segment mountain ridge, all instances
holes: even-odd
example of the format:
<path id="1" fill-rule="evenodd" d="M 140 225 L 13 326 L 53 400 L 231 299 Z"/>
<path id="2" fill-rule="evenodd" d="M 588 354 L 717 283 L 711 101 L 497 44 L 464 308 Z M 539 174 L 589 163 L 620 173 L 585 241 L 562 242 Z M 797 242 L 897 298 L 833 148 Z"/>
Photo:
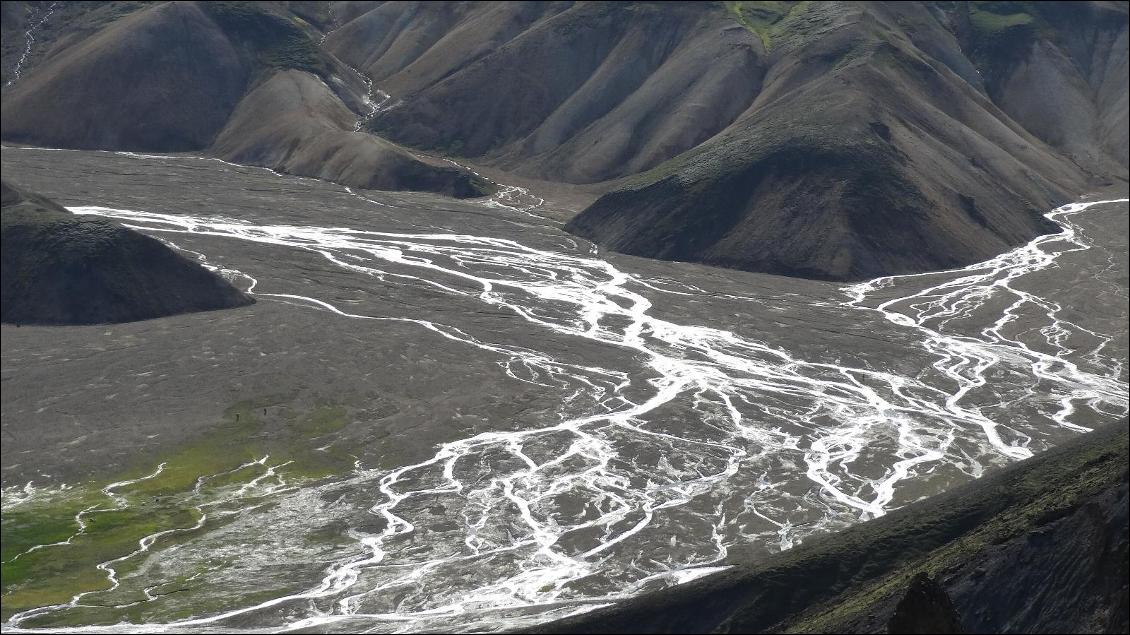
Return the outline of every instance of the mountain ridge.
<path id="1" fill-rule="evenodd" d="M 988 259 L 1054 229 L 1042 214 L 1087 190 L 1127 181 L 1127 3 L 802 3 L 789 2 L 665 3 L 210 3 L 174 2 L 151 5 L 115 4 L 123 16 L 48 42 L 18 83 L 4 89 L 3 139 L 44 145 L 161 151 L 191 146 L 211 156 L 364 188 L 430 191 L 460 197 L 486 196 L 496 185 L 439 159 L 445 155 L 521 178 L 581 184 L 607 192 L 570 221 L 566 229 L 605 248 L 633 255 L 818 279 L 844 281 L 957 267 Z M 204 50 L 201 67 L 185 62 L 152 86 L 156 105 L 182 85 L 205 86 L 217 96 L 207 107 L 145 108 L 146 90 L 119 104 L 114 82 L 158 68 L 153 55 L 125 54 L 122 42 L 183 23 L 178 56 Z M 11 63 L 13 30 L 6 29 L 6 65 Z M 153 124 L 150 111 L 166 114 Z"/>

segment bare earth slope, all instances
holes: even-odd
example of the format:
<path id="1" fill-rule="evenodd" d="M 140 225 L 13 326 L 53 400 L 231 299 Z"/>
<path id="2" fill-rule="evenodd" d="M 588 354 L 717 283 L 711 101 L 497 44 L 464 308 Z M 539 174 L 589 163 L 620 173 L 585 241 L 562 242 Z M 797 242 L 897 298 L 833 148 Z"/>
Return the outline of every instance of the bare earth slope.
<path id="1" fill-rule="evenodd" d="M 988 3 L 404 3 L 355 8 L 326 39 L 326 48 L 368 74 L 391 101 L 373 117 L 371 128 L 403 144 L 467 157 L 532 177 L 589 183 L 638 175 L 578 216 L 567 228 L 610 249 L 636 255 L 822 279 L 848 280 L 958 266 L 985 259 L 1050 229 L 1040 214 L 1094 184 L 1126 179 L 1126 4 Z"/>
<path id="2" fill-rule="evenodd" d="M 375 117 L 375 128 L 398 142 L 485 159 L 523 175 L 577 182 L 596 182 L 640 172 L 698 144 L 726 127 L 751 103 L 760 82 L 759 47 L 755 37 L 736 24 L 720 4 L 708 3 L 533 3 L 465 5 L 394 3 L 376 8 L 329 35 L 327 47 L 370 73 L 376 84 L 401 102 Z"/>
<path id="3" fill-rule="evenodd" d="M 3 139 L 46 146 L 97 149 L 176 151 L 199 149 L 208 145 L 227 119 L 249 81 L 252 69 L 222 32 L 195 3 L 169 3 L 129 15 L 78 44 L 63 50 L 4 92 L 2 128 Z M 203 90 L 188 90 L 184 87 L 207 87 Z"/>
<path id="4" fill-rule="evenodd" d="M 370 189 L 431 191 L 461 198 L 481 196 L 490 188 L 488 182 L 463 169 L 426 163 L 403 149 L 376 136 L 355 130 L 356 117 L 320 78 L 307 72 L 291 69 L 277 71 L 251 91 L 240 103 L 211 148 L 214 154 L 231 162 L 270 167 L 288 173 L 315 177 Z"/>
<path id="5" fill-rule="evenodd" d="M 21 324 L 85 324 L 125 322 L 183 313 L 244 306 L 255 302 L 219 276 L 179 254 L 157 240 L 104 219 L 77 217 L 44 197 L 22 191 L 4 182 L 0 222 L 0 241 L 2 245 L 0 288 L 3 322 Z"/>

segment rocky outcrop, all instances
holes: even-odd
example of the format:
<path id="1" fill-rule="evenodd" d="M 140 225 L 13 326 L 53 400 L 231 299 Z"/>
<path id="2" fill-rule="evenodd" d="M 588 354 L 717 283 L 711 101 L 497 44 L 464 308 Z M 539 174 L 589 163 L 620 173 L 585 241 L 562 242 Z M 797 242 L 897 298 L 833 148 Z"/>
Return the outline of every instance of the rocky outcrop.
<path id="1" fill-rule="evenodd" d="M 251 304 L 253 300 L 219 276 L 175 252 L 161 242 L 107 220 L 77 216 L 41 196 L 23 192 L 4 181 L 0 223 L 0 291 L 1 321 L 10 324 L 89 324 L 133 321 L 190 312 L 230 308 Z"/>

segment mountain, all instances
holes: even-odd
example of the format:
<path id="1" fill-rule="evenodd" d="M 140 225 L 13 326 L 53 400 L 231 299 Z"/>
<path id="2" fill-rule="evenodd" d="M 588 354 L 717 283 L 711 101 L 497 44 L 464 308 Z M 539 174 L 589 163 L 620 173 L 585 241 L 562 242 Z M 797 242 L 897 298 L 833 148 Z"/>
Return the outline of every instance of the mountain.
<path id="1" fill-rule="evenodd" d="M 959 4 L 948 12 L 936 6 L 913 3 L 811 3 L 794 7 L 766 27 L 766 78 L 753 105 L 727 130 L 692 150 L 641 175 L 595 202 L 569 224 L 568 229 L 615 251 L 801 277 L 848 280 L 961 266 L 984 260 L 1053 229 L 1041 215 L 1100 182 L 1126 181 L 1126 6 L 1073 8 L 1062 22 L 1045 16 L 1063 8 L 1036 6 L 1041 13 L 992 14 L 989 27 L 976 20 L 986 11 Z M 1072 32 L 1083 31 L 1090 36 L 1076 45 Z M 1047 91 L 1058 95 L 1049 100 L 1036 97 Z"/>
<path id="2" fill-rule="evenodd" d="M 48 3 L 24 3 L 26 12 L 5 20 L 4 66 L 13 68 L 28 27 L 37 36 L 20 79 L 4 90 L 3 139 L 43 145 L 158 151 L 186 150 L 361 187 L 423 190 L 464 197 L 489 194 L 492 183 L 439 159 L 447 155 L 528 179 L 592 185 L 606 193 L 566 225 L 566 229 L 610 249 L 628 254 L 819 279 L 851 280 L 961 266 L 989 258 L 1056 228 L 1042 214 L 1088 190 L 1127 182 L 1128 11 L 1126 2 L 723 2 L 282 2 L 64 3 L 40 25 Z"/>
<path id="3" fill-rule="evenodd" d="M 371 128 L 402 144 L 463 156 L 532 177 L 583 183 L 621 178 L 618 187 L 576 217 L 566 229 L 618 252 L 797 276 L 845 280 L 960 266 L 983 260 L 1055 228 L 1041 214 L 1095 185 L 1126 180 L 1127 13 L 1125 4 L 987 3 L 384 3 L 360 15 L 327 36 L 326 49 L 361 69 L 397 101 L 374 117 Z"/>
<path id="4" fill-rule="evenodd" d="M 459 196 L 480 196 L 491 191 L 490 184 L 468 171 L 422 159 L 390 143 L 353 132 L 359 111 L 366 111 L 368 82 L 318 48 L 316 30 L 282 8 L 268 4 L 224 2 L 172 2 L 143 7 L 121 2 L 111 17 L 67 3 L 47 20 L 60 33 L 40 45 L 50 50 L 3 93 L 2 136 L 4 140 L 50 147 L 161 152 L 201 151 L 219 158 L 279 169 L 360 187 L 428 190 Z M 109 20 L 99 28 L 88 25 L 97 19 Z M 5 40 L 15 37 L 14 29 L 5 29 Z"/>
<path id="5" fill-rule="evenodd" d="M 729 570 L 610 607 L 535 628 L 538 633 L 722 633 L 794 632 L 857 633 L 1034 632 L 1078 632 L 1125 633 L 1130 625 L 1128 618 L 1128 431 L 1124 420 L 973 482 L 900 509 L 888 515 L 803 544 L 759 562 L 744 562 L 740 554 L 731 558 L 737 565 Z"/>
<path id="6" fill-rule="evenodd" d="M 43 196 L 22 191 L 4 180 L 0 221 L 0 244 L 2 248 L 0 278 L 0 321 L 18 324 L 91 324 L 133 321 L 183 313 L 245 306 L 255 302 L 222 278 L 177 253 L 159 241 L 107 220 L 76 216 Z"/>
<path id="7" fill-rule="evenodd" d="M 476 158 L 530 177 L 588 183 L 621 177 L 645 170 L 708 139 L 734 121 L 755 97 L 761 73 L 752 39 L 718 3 L 385 3 L 347 23 L 327 37 L 326 48 L 367 73 L 399 102 L 374 118 L 374 129 L 400 143 Z"/>

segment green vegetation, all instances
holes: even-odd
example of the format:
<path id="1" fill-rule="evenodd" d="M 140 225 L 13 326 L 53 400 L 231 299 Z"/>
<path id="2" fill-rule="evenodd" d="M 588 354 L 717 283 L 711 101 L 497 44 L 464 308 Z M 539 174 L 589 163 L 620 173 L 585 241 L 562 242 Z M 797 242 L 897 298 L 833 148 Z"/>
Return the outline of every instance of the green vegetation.
<path id="1" fill-rule="evenodd" d="M 807 4 L 788 1 L 725 1 L 724 5 L 740 24 L 759 37 L 766 51 L 771 50 L 775 31 L 774 27 L 786 17 L 799 4 Z"/>
<path id="2" fill-rule="evenodd" d="M 340 405 L 321 405 L 305 415 L 299 418 L 292 424 L 294 429 L 309 437 L 317 437 L 339 431 L 347 425 L 349 420 L 346 408 Z"/>
<path id="3" fill-rule="evenodd" d="M 309 409 L 294 409 L 281 396 L 239 402 L 226 409 L 223 421 L 198 440 L 181 447 L 166 456 L 139 460 L 132 468 L 39 501 L 33 501 L 5 510 L 2 521 L 2 551 L 3 619 L 30 608 L 68 602 L 75 594 L 105 590 L 111 586 L 107 574 L 96 565 L 134 552 L 142 538 L 160 531 L 179 530 L 162 538 L 160 544 L 190 538 L 200 517 L 200 503 L 221 504 L 242 504 L 261 495 L 262 490 L 250 489 L 236 495 L 254 479 L 265 475 L 270 466 L 288 482 L 311 480 L 351 470 L 353 457 L 329 448 L 317 451 L 314 439 L 343 429 L 351 422 L 349 409 L 341 404 L 321 403 Z M 136 483 L 114 487 L 109 496 L 102 490 L 113 483 L 136 479 Z M 126 560 L 113 567 L 121 573 L 131 570 L 134 561 Z M 71 543 L 29 551 L 33 546 L 68 541 Z M 75 518 L 81 513 L 87 528 L 81 532 Z M 209 519 L 208 528 L 213 530 L 220 519 Z M 166 464 L 159 474 L 152 476 L 158 463 Z M 272 485 L 278 482 L 269 478 L 263 485 Z"/>
<path id="4" fill-rule="evenodd" d="M 1029 48 L 1033 38 L 1042 33 L 1049 33 L 1048 24 L 1039 16 L 1038 8 L 1027 2 L 968 2 L 967 7 L 971 39 L 970 58 L 985 77 L 991 81 L 997 77 L 1005 75 L 1015 62 L 1023 57 Z"/>
<path id="5" fill-rule="evenodd" d="M 1036 18 L 1028 11 L 1027 3 L 1019 2 L 969 2 L 969 9 L 970 24 L 979 35 L 986 36 L 991 36 L 1012 28 L 1031 24 Z"/>

